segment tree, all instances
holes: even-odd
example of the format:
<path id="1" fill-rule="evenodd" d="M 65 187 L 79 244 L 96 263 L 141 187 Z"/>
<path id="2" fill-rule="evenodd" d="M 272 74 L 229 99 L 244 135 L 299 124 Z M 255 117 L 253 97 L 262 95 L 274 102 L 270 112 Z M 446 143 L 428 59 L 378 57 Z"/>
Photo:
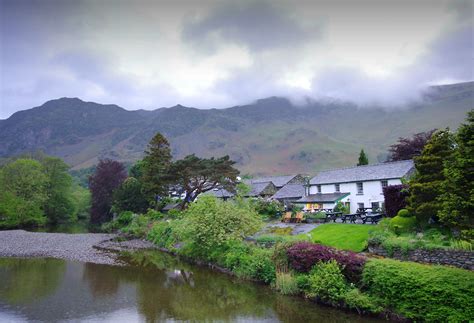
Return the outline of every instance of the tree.
<path id="1" fill-rule="evenodd" d="M 47 178 L 46 191 L 47 198 L 45 202 L 44 210 L 49 222 L 54 224 L 65 221 L 70 219 L 74 212 L 74 204 L 72 194 L 72 177 L 67 172 L 70 167 L 59 158 L 47 156 L 41 160 L 44 172 Z"/>
<path id="2" fill-rule="evenodd" d="M 184 232 L 182 233 L 184 240 L 190 244 L 187 247 L 194 252 L 197 257 L 207 258 L 215 250 L 230 241 L 241 241 L 246 237 L 257 232 L 262 225 L 262 221 L 253 208 L 248 204 L 239 204 L 233 201 L 229 201 L 225 202 L 213 196 L 204 196 L 199 199 L 197 203 L 193 203 L 186 212 L 186 216 L 182 225 Z"/>
<path id="3" fill-rule="evenodd" d="M 425 146 L 420 156 L 414 158 L 415 164 L 416 172 L 413 178 L 410 182 L 410 196 L 408 199 L 408 210 L 417 217 L 418 222 L 422 225 L 428 223 L 428 220 L 436 215 L 442 204 L 437 200 L 442 193 L 442 185 L 446 178 L 443 171 L 445 162 L 449 162 L 452 158 L 454 144 L 452 135 L 448 129 L 434 132 L 431 138 Z"/>
<path id="4" fill-rule="evenodd" d="M 390 146 L 389 151 L 389 155 L 387 161 L 391 162 L 392 161 L 408 160 L 412 159 L 417 156 L 421 155 L 422 150 L 433 134 L 437 130 L 433 128 L 433 130 L 425 132 L 416 133 L 410 138 L 406 138 L 400 137 L 397 143 Z"/>
<path id="5" fill-rule="evenodd" d="M 167 139 L 162 134 L 158 133 L 152 138 L 145 151 L 145 156 L 143 160 L 143 165 L 138 166 L 137 173 L 141 168 L 143 175 L 141 179 L 143 184 L 143 189 L 149 200 L 154 201 L 156 196 L 159 195 L 164 196 L 168 194 L 168 184 L 167 179 L 169 178 L 167 175 L 172 159 L 170 145 Z"/>
<path id="6" fill-rule="evenodd" d="M 170 177 L 173 183 L 180 185 L 185 193 L 185 197 L 182 203 L 182 209 L 186 208 L 187 204 L 195 200 L 198 195 L 218 187 L 222 187 L 227 190 L 233 192 L 236 184 L 239 171 L 232 166 L 236 163 L 227 156 L 219 158 L 201 159 L 193 154 L 187 156 L 183 159 L 173 163 L 170 168 Z"/>
<path id="7" fill-rule="evenodd" d="M 122 163 L 109 159 L 104 159 L 99 161 L 95 172 L 89 179 L 89 186 L 91 193 L 92 204 L 91 207 L 91 217 L 90 221 L 95 224 L 99 224 L 108 221 L 112 218 L 111 208 L 112 204 L 114 190 L 118 188 L 127 177 L 126 171 Z"/>
<path id="8" fill-rule="evenodd" d="M 13 228 L 13 227 L 44 224 L 46 220 L 43 209 L 46 199 L 47 201 L 46 187 L 48 179 L 44 173 L 42 165 L 37 161 L 29 159 L 18 159 L 6 165 L 0 171 L 0 227 Z"/>
<path id="9" fill-rule="evenodd" d="M 474 140 L 474 109 L 468 112 L 467 123 L 460 126 L 455 136 L 456 147 L 454 151 L 452 161 L 445 163 L 444 174 L 445 180 L 442 187 L 443 191 L 440 197 L 441 204 L 441 208 L 438 214 L 440 221 L 451 227 L 455 228 L 462 231 L 466 237 L 474 238 Z"/>
<path id="10" fill-rule="evenodd" d="M 139 180 L 133 177 L 129 177 L 116 189 L 113 195 L 113 208 L 114 212 L 120 213 L 124 211 L 131 211 L 135 213 L 145 213 L 148 207 L 148 202 L 144 195 L 142 191 L 142 185 Z"/>
<path id="11" fill-rule="evenodd" d="M 369 163 L 368 158 L 363 149 L 360 152 L 359 158 L 357 166 L 368 165 Z"/>
<path id="12" fill-rule="evenodd" d="M 385 212 L 388 217 L 394 217 L 397 215 L 398 211 L 406 207 L 407 203 L 407 198 L 409 195 L 409 186 L 406 184 L 402 184 L 398 185 L 390 185 L 383 188 L 384 199 L 385 205 Z"/>

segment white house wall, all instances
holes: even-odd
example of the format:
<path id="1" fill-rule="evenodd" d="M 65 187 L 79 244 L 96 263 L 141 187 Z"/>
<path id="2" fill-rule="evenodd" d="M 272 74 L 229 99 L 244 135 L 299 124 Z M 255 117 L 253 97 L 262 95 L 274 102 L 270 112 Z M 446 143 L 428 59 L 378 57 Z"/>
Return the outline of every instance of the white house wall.
<path id="1" fill-rule="evenodd" d="M 364 207 L 371 207 L 371 202 L 379 202 L 380 206 L 384 199 L 381 181 L 377 180 L 378 181 L 363 181 L 363 194 L 359 195 L 357 192 L 357 186 L 356 182 L 346 183 L 340 183 L 340 193 L 350 193 L 350 195 L 342 199 L 341 202 L 350 202 L 350 212 L 355 213 L 358 207 L 358 203 L 364 203 Z M 323 184 L 321 187 L 321 193 L 335 193 L 335 184 Z M 388 181 L 388 185 L 397 185 L 401 184 L 401 179 L 391 179 L 386 181 Z M 310 188 L 310 194 L 318 194 L 317 185 L 312 185 Z M 325 203 L 323 208 L 334 208 L 334 203 L 329 204 Z"/>

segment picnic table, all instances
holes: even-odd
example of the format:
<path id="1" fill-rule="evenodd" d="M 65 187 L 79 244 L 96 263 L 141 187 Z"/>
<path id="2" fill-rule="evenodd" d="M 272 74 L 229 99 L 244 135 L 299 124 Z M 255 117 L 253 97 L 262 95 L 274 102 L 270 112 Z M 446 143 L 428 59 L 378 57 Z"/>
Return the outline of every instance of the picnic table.
<path id="1" fill-rule="evenodd" d="M 341 213 L 343 212 L 329 212 L 331 213 L 326 213 L 325 223 L 326 222 L 327 222 L 331 220 L 333 220 L 333 222 L 336 222 L 337 217 L 343 214 Z"/>
<path id="2" fill-rule="evenodd" d="M 365 217 L 362 218 L 362 220 L 364 224 L 367 222 L 371 222 L 372 224 L 376 224 L 382 219 L 383 215 L 384 214 L 378 213 L 374 213 L 370 214 L 366 214 Z"/>

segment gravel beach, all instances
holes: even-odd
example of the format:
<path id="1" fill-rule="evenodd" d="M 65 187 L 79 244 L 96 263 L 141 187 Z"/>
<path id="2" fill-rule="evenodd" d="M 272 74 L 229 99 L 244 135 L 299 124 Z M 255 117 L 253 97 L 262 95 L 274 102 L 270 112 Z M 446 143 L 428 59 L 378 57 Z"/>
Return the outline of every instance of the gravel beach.
<path id="1" fill-rule="evenodd" d="M 108 264 L 112 265 L 117 264 L 115 253 L 105 251 L 94 248 L 94 246 L 117 236 L 114 234 L 98 234 L 94 233 L 78 234 L 50 233 L 29 232 L 22 230 L 10 230 L 8 231 L 0 231 L 0 257 L 48 257 L 101 264 Z"/>

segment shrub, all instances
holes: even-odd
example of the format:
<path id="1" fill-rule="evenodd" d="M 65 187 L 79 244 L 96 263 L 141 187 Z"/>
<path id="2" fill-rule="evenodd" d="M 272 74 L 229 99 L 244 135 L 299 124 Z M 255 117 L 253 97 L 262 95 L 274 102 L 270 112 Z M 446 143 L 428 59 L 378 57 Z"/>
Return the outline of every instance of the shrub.
<path id="1" fill-rule="evenodd" d="M 310 287 L 309 279 L 309 275 L 305 274 L 296 274 L 295 277 L 296 282 L 299 290 L 305 292 L 305 294 L 309 291 Z"/>
<path id="2" fill-rule="evenodd" d="M 391 219 L 390 224 L 390 230 L 393 232 L 398 235 L 402 233 L 407 233 L 415 231 L 415 230 L 417 223 L 416 217 L 412 216 L 413 217 L 401 217 L 397 215 L 397 216 Z"/>
<path id="3" fill-rule="evenodd" d="M 174 241 L 174 237 L 172 227 L 168 222 L 161 221 L 153 223 L 151 228 L 147 234 L 147 239 L 155 244 L 160 247 L 169 248 L 171 247 Z"/>
<path id="4" fill-rule="evenodd" d="M 458 322 L 474 320 L 474 314 L 474 273 L 466 270 L 441 266 L 432 266 L 409 262 L 404 262 L 388 259 L 371 259 L 365 266 L 363 273 L 363 283 L 370 295 L 379 298 L 386 307 L 392 307 L 398 313 L 412 320 L 435 321 L 454 321 Z"/>
<path id="5" fill-rule="evenodd" d="M 130 224 L 122 228 L 121 230 L 123 233 L 131 235 L 138 238 L 142 238 L 146 237 L 147 234 L 149 229 L 150 220 L 147 216 L 143 215 L 139 215 L 135 217 L 134 217 Z"/>
<path id="6" fill-rule="evenodd" d="M 234 268 L 235 273 L 240 277 L 247 278 L 255 279 L 267 283 L 271 283 L 275 280 L 276 274 L 275 266 L 271 259 L 272 251 L 270 250 L 254 247 L 250 249 L 250 253 L 240 254 L 238 261 L 238 263 Z"/>
<path id="7" fill-rule="evenodd" d="M 320 262 L 314 266 L 309 275 L 308 281 L 309 283 L 309 290 L 306 294 L 307 297 L 313 298 L 334 305 L 338 305 L 344 298 L 344 296 L 348 289 L 348 287 L 340 268 L 338 264 L 334 259 L 328 262 Z"/>
<path id="8" fill-rule="evenodd" d="M 380 313 L 383 309 L 373 298 L 368 295 L 362 293 L 358 288 L 352 288 L 344 294 L 344 301 L 347 307 L 352 309 L 356 309 L 360 313 Z"/>
<path id="9" fill-rule="evenodd" d="M 162 213 L 153 209 L 148 209 L 146 214 L 144 215 L 146 216 L 152 220 L 159 220 L 163 218 L 165 216 Z"/>
<path id="10" fill-rule="evenodd" d="M 408 210 L 406 209 L 402 209 L 398 211 L 397 216 L 404 218 L 407 218 L 412 217 L 412 216 Z"/>
<path id="11" fill-rule="evenodd" d="M 392 185 L 384 187 L 383 191 L 385 203 L 385 207 L 386 215 L 390 217 L 396 216 L 399 211 L 407 206 L 407 202 L 406 200 L 409 194 L 408 189 L 408 185 L 404 184 L 399 185 Z"/>
<path id="12" fill-rule="evenodd" d="M 134 213 L 130 211 L 126 211 L 121 213 L 120 214 L 116 220 L 119 225 L 121 226 L 125 226 L 129 224 L 133 219 L 134 215 Z"/>
<path id="13" fill-rule="evenodd" d="M 287 249 L 288 260 L 292 268 L 300 272 L 309 272 L 315 264 L 322 261 L 325 262 L 332 260 L 334 260 L 338 262 L 348 280 L 352 282 L 357 282 L 361 275 L 366 259 L 365 257 L 349 251 L 339 251 L 335 249 L 321 245 L 305 242 L 300 242 L 294 244 Z"/>
<path id="14" fill-rule="evenodd" d="M 298 294 L 299 292 L 298 284 L 296 279 L 293 273 L 291 272 L 277 272 L 276 275 L 275 285 L 275 289 L 284 295 L 291 295 Z"/>

